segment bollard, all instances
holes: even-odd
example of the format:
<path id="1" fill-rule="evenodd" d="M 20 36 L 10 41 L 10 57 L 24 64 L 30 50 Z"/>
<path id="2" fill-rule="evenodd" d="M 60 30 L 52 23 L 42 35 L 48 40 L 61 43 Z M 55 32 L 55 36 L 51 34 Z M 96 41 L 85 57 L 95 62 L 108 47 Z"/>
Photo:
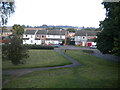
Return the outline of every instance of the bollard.
<path id="1" fill-rule="evenodd" d="M 67 50 L 65 48 L 65 54 Z"/>

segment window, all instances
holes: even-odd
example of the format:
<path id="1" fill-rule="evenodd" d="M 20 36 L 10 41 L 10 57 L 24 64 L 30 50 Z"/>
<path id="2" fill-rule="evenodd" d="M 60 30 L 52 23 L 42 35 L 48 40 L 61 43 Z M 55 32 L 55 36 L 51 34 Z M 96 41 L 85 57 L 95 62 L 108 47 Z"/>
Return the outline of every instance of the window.
<path id="1" fill-rule="evenodd" d="M 27 38 L 27 35 L 26 36 Z"/>
<path id="2" fill-rule="evenodd" d="M 42 37 L 43 38 L 44 38 L 43 34 Z"/>
<path id="3" fill-rule="evenodd" d="M 85 39 L 85 37 L 81 37 L 84 39 Z"/>
<path id="4" fill-rule="evenodd" d="M 32 39 L 32 34 L 31 37 Z"/>
<path id="5" fill-rule="evenodd" d="M 59 37 L 62 38 L 62 36 Z"/>
<path id="6" fill-rule="evenodd" d="M 31 43 L 33 43 L 33 40 L 31 40 Z"/>

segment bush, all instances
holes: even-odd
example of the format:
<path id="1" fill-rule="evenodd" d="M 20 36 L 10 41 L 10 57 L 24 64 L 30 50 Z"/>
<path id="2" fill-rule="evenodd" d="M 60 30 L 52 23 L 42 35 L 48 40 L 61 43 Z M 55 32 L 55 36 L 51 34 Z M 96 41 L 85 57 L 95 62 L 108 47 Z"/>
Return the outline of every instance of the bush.
<path id="1" fill-rule="evenodd" d="M 55 48 L 52 46 L 47 46 L 35 45 L 25 45 L 29 48 L 27 49 L 48 49 L 46 50 L 50 49 L 50 50 Z"/>
<path id="2" fill-rule="evenodd" d="M 19 37 L 15 36 L 9 41 L 11 42 L 7 43 L 6 44 L 2 46 L 2 56 L 3 60 L 10 60 L 12 63 L 13 64 L 15 65 L 23 63 L 22 64 L 24 63 L 23 59 L 26 58 L 30 57 L 29 56 L 27 53 L 27 47 L 22 44 L 21 43 L 21 39 Z"/>

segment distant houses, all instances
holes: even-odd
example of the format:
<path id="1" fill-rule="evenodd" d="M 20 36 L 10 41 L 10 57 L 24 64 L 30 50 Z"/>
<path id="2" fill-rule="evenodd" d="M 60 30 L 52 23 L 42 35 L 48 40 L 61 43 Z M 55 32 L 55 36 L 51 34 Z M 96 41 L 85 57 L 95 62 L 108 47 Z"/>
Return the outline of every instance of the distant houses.
<path id="1" fill-rule="evenodd" d="M 71 37 L 71 41 L 75 40 L 73 41 L 75 41 L 75 45 L 84 46 L 96 45 L 96 42 L 94 42 L 94 39 L 97 38 L 97 33 L 99 32 L 95 31 L 79 30 L 74 33 L 69 33 L 68 31 L 64 30 L 26 30 L 23 35 L 23 44 L 34 44 L 38 45 L 45 44 L 49 45 L 50 44 L 60 44 L 63 42 L 61 41 L 66 41 L 68 37 Z"/>
<path id="2" fill-rule="evenodd" d="M 82 30 L 78 30 L 80 31 L 76 31 L 75 34 L 75 45 L 86 46 L 96 45 L 96 42 L 94 42 L 94 39 L 98 38 L 97 37 L 97 35 L 98 31 L 92 31 Z"/>
<path id="3" fill-rule="evenodd" d="M 0 30 L 0 43 L 5 43 L 10 39 L 8 38 L 9 36 L 10 35 L 13 33 L 9 30 Z"/>
<path id="4" fill-rule="evenodd" d="M 65 41 L 65 37 L 66 38 L 68 33 L 66 32 L 68 31 L 60 30 L 26 30 L 23 35 L 23 44 L 34 44 L 38 45 L 45 44 L 61 44 L 64 39 Z"/>

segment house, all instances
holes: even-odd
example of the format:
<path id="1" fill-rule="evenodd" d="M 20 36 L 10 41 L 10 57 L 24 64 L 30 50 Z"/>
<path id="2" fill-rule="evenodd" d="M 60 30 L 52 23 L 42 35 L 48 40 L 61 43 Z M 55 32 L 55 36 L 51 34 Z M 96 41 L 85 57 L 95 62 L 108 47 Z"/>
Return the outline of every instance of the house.
<path id="1" fill-rule="evenodd" d="M 94 39 L 98 37 L 97 36 L 98 31 L 91 31 L 83 30 L 79 30 L 75 32 L 75 45 L 86 46 L 96 45 L 96 42 L 94 42 Z"/>
<path id="2" fill-rule="evenodd" d="M 63 30 L 26 30 L 23 35 L 23 44 L 35 44 L 39 45 L 44 44 L 58 44 L 62 43 L 62 40 L 65 40 L 67 36 L 67 32 Z"/>
<path id="3" fill-rule="evenodd" d="M 37 32 L 37 30 L 26 30 L 23 35 L 23 44 L 35 44 L 36 43 L 35 39 L 35 35 Z"/>
<path id="4" fill-rule="evenodd" d="M 12 33 L 10 30 L 0 30 L 0 43 L 5 43 L 9 41 L 9 36 L 13 34 Z"/>
<path id="5" fill-rule="evenodd" d="M 3 37 L 11 35 L 13 33 L 9 30 L 0 30 L 0 37 L 2 37 L 3 35 Z"/>
<path id="6" fill-rule="evenodd" d="M 35 39 L 36 43 L 34 44 L 42 45 L 40 44 L 45 44 L 46 36 L 48 31 L 46 30 L 37 30 L 37 32 L 35 36 Z"/>
<path id="7" fill-rule="evenodd" d="M 64 39 L 65 41 L 66 35 L 66 31 L 62 30 L 49 30 L 46 36 L 46 44 L 61 44 Z"/>

